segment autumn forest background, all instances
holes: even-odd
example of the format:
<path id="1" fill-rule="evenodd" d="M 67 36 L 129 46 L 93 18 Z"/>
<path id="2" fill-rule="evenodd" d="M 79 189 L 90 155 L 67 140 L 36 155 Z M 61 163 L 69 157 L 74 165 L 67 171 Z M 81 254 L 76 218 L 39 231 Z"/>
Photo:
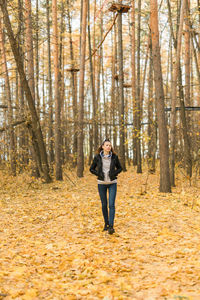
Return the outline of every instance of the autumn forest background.
<path id="1" fill-rule="evenodd" d="M 0 234 L 2 241 L 0 261 L 0 299 L 200 299 L 199 273 L 199 233 L 200 123 L 200 0 L 140 0 L 111 2 L 107 0 L 16 0 L 10 1 L 0 0 L 0 182 L 1 188 L 0 205 L 1 209 Z M 116 220 L 116 234 L 110 237 L 101 232 L 102 218 L 95 178 L 88 171 L 96 150 L 105 138 L 109 138 L 120 159 L 124 172 L 119 175 Z"/>

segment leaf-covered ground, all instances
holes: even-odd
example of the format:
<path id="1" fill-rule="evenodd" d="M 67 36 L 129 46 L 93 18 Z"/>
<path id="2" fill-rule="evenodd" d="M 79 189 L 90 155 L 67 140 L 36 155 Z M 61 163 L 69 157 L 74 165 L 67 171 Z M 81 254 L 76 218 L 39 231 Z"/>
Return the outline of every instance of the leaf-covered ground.
<path id="1" fill-rule="evenodd" d="M 96 178 L 86 171 L 85 177 L 80 179 L 76 178 L 75 172 L 67 171 L 64 182 L 55 182 L 47 185 L 23 175 L 13 178 L 1 172 L 0 177 L 1 192 L 0 201 L 0 299 L 20 299 L 24 300 L 35 299 L 86 299 L 90 300 L 101 299 L 107 300 L 116 299 L 200 299 L 200 204 L 198 181 L 192 183 L 192 187 L 178 172 L 177 185 L 172 194 L 163 194 L 158 192 L 159 180 L 159 175 L 149 175 L 147 181 L 147 173 L 137 174 L 131 167 L 126 173 L 120 174 L 118 181 L 118 192 L 116 202 L 115 234 L 111 236 L 102 231 L 103 223 L 100 201 L 97 192 Z"/>

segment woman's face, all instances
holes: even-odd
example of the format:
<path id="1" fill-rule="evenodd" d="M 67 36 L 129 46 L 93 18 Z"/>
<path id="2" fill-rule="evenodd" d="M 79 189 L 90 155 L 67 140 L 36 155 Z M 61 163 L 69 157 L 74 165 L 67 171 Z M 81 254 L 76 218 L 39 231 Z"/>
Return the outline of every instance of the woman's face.
<path id="1" fill-rule="evenodd" d="M 106 152 L 110 152 L 111 150 L 111 143 L 107 141 L 102 145 L 103 150 Z"/>

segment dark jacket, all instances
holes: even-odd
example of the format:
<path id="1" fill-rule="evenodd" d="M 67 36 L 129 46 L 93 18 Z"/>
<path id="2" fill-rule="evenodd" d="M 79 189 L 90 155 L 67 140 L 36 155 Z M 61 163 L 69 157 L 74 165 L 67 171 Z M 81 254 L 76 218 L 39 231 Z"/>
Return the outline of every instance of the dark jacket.
<path id="1" fill-rule="evenodd" d="M 104 179 L 104 174 L 102 168 L 103 163 L 102 162 L 102 158 L 100 154 L 97 154 L 94 158 L 94 159 L 90 168 L 90 172 L 98 177 L 98 179 L 103 181 Z M 119 160 L 117 155 L 116 154 L 112 154 L 111 159 L 110 169 L 109 174 L 110 180 L 112 181 L 116 179 L 118 174 L 122 171 L 122 168 Z"/>

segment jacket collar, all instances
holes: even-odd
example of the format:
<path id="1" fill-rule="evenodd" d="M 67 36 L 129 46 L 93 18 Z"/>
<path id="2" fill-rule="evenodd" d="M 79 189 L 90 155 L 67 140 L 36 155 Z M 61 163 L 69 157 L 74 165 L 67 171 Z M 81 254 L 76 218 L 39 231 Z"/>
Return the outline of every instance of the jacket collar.
<path id="1" fill-rule="evenodd" d="M 103 159 L 103 157 L 110 158 L 112 157 L 112 151 L 110 151 L 109 155 L 104 155 L 103 150 L 100 152 L 100 155 Z"/>

